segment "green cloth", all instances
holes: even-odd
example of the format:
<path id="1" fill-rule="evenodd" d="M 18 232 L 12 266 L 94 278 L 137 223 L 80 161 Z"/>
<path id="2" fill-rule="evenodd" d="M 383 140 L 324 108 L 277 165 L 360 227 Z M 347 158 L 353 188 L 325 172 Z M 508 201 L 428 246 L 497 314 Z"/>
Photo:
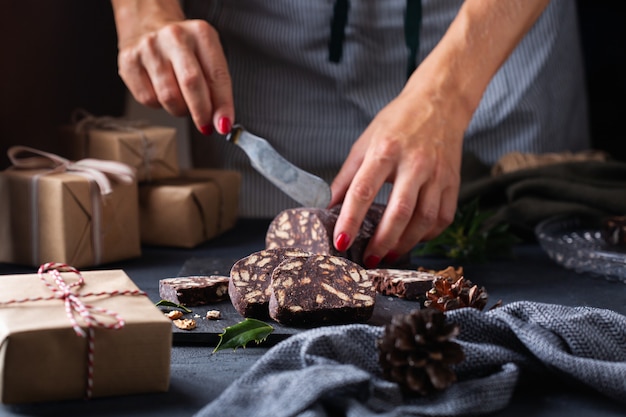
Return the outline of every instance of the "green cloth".
<path id="1" fill-rule="evenodd" d="M 478 197 L 481 209 L 496 210 L 493 221 L 503 221 L 511 224 L 512 230 L 524 237 L 532 237 L 535 226 L 541 221 L 557 215 L 575 215 L 601 217 L 626 214 L 626 163 L 618 161 L 599 162 L 595 161 L 579 162 L 568 162 L 517 171 L 493 177 L 473 159 L 464 160 L 463 179 L 459 196 L 459 206 L 463 206 Z"/>

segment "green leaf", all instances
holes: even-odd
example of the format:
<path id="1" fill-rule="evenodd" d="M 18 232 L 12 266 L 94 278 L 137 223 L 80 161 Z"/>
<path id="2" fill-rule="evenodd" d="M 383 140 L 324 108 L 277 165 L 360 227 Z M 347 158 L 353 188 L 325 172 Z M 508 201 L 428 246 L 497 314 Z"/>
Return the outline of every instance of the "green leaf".
<path id="1" fill-rule="evenodd" d="M 172 307 L 180 309 L 186 313 L 190 313 L 193 311 L 182 305 L 169 301 L 165 300 L 161 300 L 154 305 L 159 306 L 163 306 Z"/>
<path id="2" fill-rule="evenodd" d="M 510 256 L 512 245 L 521 241 L 507 229 L 510 225 L 491 221 L 495 213 L 491 211 L 480 211 L 478 198 L 457 209 L 453 223 L 438 236 L 419 246 L 414 252 L 417 256 L 429 255 L 440 256 L 459 260 L 483 262 L 490 258 Z"/>
<path id="3" fill-rule="evenodd" d="M 223 333 L 220 334 L 220 341 L 213 351 L 213 353 L 224 349 L 231 348 L 235 351 L 237 347 L 245 347 L 248 342 L 254 341 L 258 344 L 262 342 L 273 332 L 274 328 L 266 323 L 252 318 L 247 318 L 242 321 L 232 326 L 226 327 Z"/>

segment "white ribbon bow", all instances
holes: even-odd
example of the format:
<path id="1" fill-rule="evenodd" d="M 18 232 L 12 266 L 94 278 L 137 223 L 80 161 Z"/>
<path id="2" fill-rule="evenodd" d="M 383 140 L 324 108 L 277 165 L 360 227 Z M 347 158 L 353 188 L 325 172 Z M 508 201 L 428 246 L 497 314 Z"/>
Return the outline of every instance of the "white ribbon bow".
<path id="1" fill-rule="evenodd" d="M 87 158 L 74 162 L 60 156 L 25 146 L 13 146 L 8 151 L 8 157 L 15 168 L 22 169 L 49 169 L 51 173 L 57 173 L 68 172 L 80 175 L 94 181 L 98 185 L 101 195 L 107 195 L 112 192 L 112 188 L 110 178 L 123 183 L 129 184 L 133 182 L 135 178 L 135 170 L 128 165 L 120 162 Z M 18 155 L 27 152 L 36 156 L 22 157 Z"/>

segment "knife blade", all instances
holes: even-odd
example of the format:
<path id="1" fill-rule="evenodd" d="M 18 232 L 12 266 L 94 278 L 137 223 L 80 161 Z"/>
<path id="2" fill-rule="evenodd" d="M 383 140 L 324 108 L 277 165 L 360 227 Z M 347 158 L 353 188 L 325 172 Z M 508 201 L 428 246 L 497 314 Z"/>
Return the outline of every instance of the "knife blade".
<path id="1" fill-rule="evenodd" d="M 311 207 L 326 208 L 330 202 L 331 196 L 330 186 L 321 178 L 303 170 L 290 162 L 277 152 L 268 141 L 247 131 L 241 124 L 235 124 L 226 138 L 230 142 L 240 147 L 249 157 L 252 167 L 278 188 L 298 203 L 305 207 Z"/>

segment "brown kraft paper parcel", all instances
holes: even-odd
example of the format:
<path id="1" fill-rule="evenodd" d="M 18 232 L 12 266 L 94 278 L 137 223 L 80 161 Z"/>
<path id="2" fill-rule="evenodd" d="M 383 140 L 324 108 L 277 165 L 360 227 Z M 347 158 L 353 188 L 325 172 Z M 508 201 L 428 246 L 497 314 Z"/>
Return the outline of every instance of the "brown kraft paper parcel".
<path id="1" fill-rule="evenodd" d="M 141 182 L 177 177 L 180 172 L 177 145 L 177 132 L 175 128 L 164 126 L 154 126 L 142 121 L 108 117 L 96 117 L 88 115 L 74 125 L 61 127 L 61 137 L 66 149 L 66 154 L 71 159 L 93 158 L 98 159 L 119 161 L 133 167 L 136 171 L 137 182 Z"/>
<path id="2" fill-rule="evenodd" d="M 19 264 L 36 267 L 52 260 L 81 268 L 141 256 L 141 245 L 139 231 L 137 182 L 132 178 L 132 171 L 128 166 L 112 161 L 96 161 L 96 165 L 104 162 L 104 168 L 87 168 L 88 173 L 82 171 L 81 162 L 72 163 L 58 156 L 24 147 L 13 147 L 9 151 L 14 166 L 0 172 L 0 262 Z M 121 176 L 97 171 L 110 168 L 128 170 Z M 30 152 L 42 156 L 18 159 L 16 153 Z M 29 170 L 28 166 L 41 166 L 47 162 L 49 167 Z"/>
<path id="3" fill-rule="evenodd" d="M 156 181 L 139 185 L 141 243 L 148 245 L 192 248 L 216 236 L 233 227 L 237 219 L 240 176 L 239 172 L 226 170 L 191 170 L 183 173 L 180 178 Z"/>
<path id="4" fill-rule="evenodd" d="M 196 168 L 182 171 L 181 176 L 188 179 L 203 179 L 208 180 L 217 185 L 220 193 L 219 217 L 218 226 L 218 233 L 222 233 L 234 227 L 237 221 L 239 212 L 239 197 L 241 182 L 241 173 L 235 170 Z"/>
<path id="5" fill-rule="evenodd" d="M 38 274 L 0 275 L 0 399 L 2 403 L 13 404 L 88 398 L 88 339 L 76 333 L 65 310 L 63 298 L 13 303 L 9 301 L 36 297 L 49 298 L 53 293 L 42 281 Z M 116 321 L 114 317 L 100 314 L 95 309 L 108 309 L 124 321 L 123 327 L 116 329 L 93 325 L 93 348 L 91 397 L 101 397 L 165 391 L 169 388 L 172 323 L 136 286 L 122 270 L 102 270 L 82 273 L 84 286 L 72 288 L 72 294 L 105 293 L 78 297 L 82 303 L 91 307 L 90 313 L 106 326 Z M 69 284 L 77 281 L 76 274 L 64 271 L 61 276 Z M 76 323 L 87 333 L 87 327 L 79 314 L 75 312 Z M 54 280 L 46 273 L 45 278 L 54 285 Z M 126 292 L 140 292 L 136 294 L 123 294 Z"/>

